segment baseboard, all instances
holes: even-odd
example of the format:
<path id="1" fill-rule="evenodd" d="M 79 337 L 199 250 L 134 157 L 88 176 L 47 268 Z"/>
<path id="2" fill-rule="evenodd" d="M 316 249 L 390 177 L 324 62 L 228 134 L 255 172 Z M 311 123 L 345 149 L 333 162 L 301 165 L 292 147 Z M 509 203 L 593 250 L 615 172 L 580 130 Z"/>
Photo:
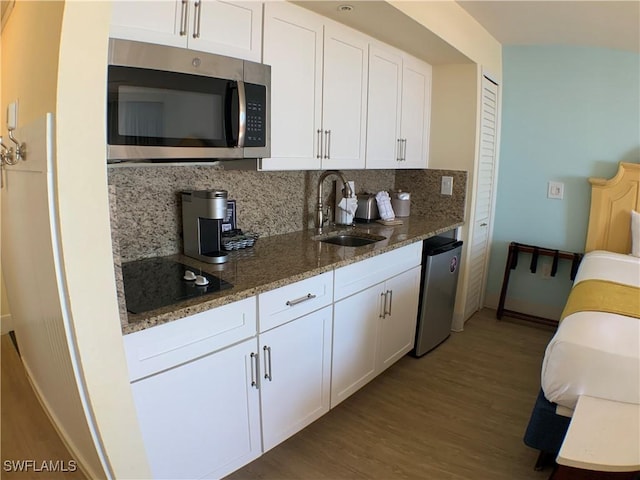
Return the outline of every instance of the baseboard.
<path id="1" fill-rule="evenodd" d="M 13 330 L 12 318 L 11 314 L 2 314 L 4 315 L 0 315 L 0 332 L 2 335 L 7 334 L 12 330 Z"/>
<path id="2" fill-rule="evenodd" d="M 94 479 L 104 478 L 104 472 L 97 472 L 88 467 L 88 463 L 74 446 L 73 442 L 71 442 L 65 430 L 61 428 L 56 416 L 52 413 L 46 400 L 37 385 L 33 380 L 29 367 L 23 360 L 22 363 L 25 369 L 26 375 L 37 399 L 41 406 L 64 445 L 77 462 L 77 466 L 87 478 Z"/>

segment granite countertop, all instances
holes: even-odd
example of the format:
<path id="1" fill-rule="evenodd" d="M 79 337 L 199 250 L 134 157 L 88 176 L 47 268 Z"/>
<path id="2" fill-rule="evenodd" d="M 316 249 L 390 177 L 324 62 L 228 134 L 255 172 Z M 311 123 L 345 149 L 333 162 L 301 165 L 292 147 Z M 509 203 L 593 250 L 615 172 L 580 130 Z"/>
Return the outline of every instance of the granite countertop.
<path id="1" fill-rule="evenodd" d="M 122 326 L 123 334 L 136 332 L 246 298 L 308 278 L 446 232 L 464 223 L 414 216 L 403 219 L 403 225 L 387 226 L 377 223 L 355 225 L 355 230 L 388 238 L 369 245 L 358 247 L 339 246 L 318 241 L 314 229 L 261 238 L 251 248 L 230 252 L 228 262 L 219 265 L 207 264 L 180 254 L 165 257 L 217 276 L 234 285 L 231 289 L 224 290 L 140 314 L 128 313 L 128 323 Z M 338 226 L 324 230 L 323 236 L 354 228 Z"/>

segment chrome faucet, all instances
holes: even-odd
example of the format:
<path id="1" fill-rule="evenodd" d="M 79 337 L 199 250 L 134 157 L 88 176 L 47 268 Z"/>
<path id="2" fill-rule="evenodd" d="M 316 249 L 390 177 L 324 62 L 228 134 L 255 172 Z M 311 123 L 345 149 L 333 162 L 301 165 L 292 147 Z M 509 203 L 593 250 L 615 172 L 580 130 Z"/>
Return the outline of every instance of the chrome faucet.
<path id="1" fill-rule="evenodd" d="M 317 186 L 317 203 L 315 219 L 315 227 L 317 232 L 321 234 L 324 223 L 328 220 L 325 216 L 323 201 L 323 181 L 330 175 L 338 176 L 344 185 L 344 194 L 345 198 L 350 198 L 353 194 L 352 190 L 342 172 L 335 170 L 327 170 L 320 175 Z"/>

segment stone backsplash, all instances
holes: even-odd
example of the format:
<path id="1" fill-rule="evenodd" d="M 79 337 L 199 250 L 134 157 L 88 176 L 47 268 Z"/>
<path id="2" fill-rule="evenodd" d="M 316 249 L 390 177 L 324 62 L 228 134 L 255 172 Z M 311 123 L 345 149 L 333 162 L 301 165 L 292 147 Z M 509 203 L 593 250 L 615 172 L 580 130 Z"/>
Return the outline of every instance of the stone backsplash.
<path id="1" fill-rule="evenodd" d="M 108 167 L 109 183 L 115 192 L 110 201 L 115 199 L 117 214 L 112 217 L 118 224 L 113 226 L 117 232 L 121 259 L 125 262 L 150 257 L 171 255 L 182 252 L 180 192 L 184 190 L 223 189 L 228 191 L 229 199 L 236 200 L 237 226 L 245 231 L 255 232 L 264 237 L 312 228 L 316 201 L 316 184 L 321 171 L 289 171 L 279 172 L 227 171 L 211 166 L 144 166 Z M 463 220 L 467 172 L 435 170 L 344 170 L 345 177 L 355 182 L 357 192 L 401 189 L 412 193 L 411 214 Z M 442 175 L 454 176 L 454 191 L 452 196 L 440 196 L 440 179 Z M 332 201 L 331 181 L 335 177 L 329 177 L 324 184 L 325 197 Z"/>

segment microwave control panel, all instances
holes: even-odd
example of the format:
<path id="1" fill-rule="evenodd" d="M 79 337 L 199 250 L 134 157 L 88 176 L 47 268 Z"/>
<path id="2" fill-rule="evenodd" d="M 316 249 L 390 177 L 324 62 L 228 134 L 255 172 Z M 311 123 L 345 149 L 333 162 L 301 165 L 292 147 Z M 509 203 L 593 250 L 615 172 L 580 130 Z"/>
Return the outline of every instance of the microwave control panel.
<path id="1" fill-rule="evenodd" d="M 266 87 L 262 85 L 249 84 L 245 84 L 246 104 L 246 124 L 245 147 L 260 147 L 265 146 L 266 130 Z"/>

